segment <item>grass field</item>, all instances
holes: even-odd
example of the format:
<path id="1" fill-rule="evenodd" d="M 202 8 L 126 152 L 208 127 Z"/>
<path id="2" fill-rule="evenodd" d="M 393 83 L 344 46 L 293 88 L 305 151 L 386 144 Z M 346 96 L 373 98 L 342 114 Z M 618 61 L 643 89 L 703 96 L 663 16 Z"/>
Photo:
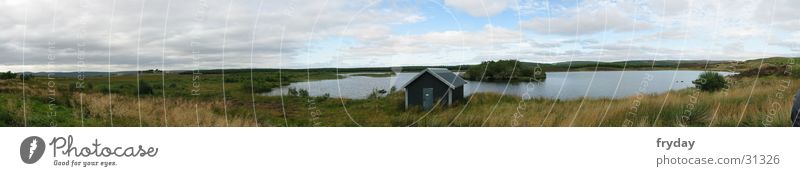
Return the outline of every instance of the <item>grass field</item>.
<path id="1" fill-rule="evenodd" d="M 223 75 L 210 72 L 199 74 L 166 74 L 156 73 L 143 73 L 139 76 L 123 75 L 110 77 L 91 77 L 81 80 L 74 78 L 55 78 L 37 77 L 22 84 L 20 80 L 0 80 L 0 126 L 537 126 L 737 126 L 790 126 L 789 111 L 794 92 L 800 88 L 796 83 L 799 79 L 791 74 L 764 75 L 730 78 L 729 88 L 719 92 L 703 92 L 693 88 L 657 94 L 645 94 L 619 99 L 580 99 L 574 100 L 530 99 L 487 93 L 478 93 L 467 98 L 468 102 L 449 107 L 437 106 L 432 111 L 404 110 L 403 92 L 395 91 L 361 100 L 320 97 L 309 97 L 301 92 L 284 96 L 262 96 L 257 94 L 294 82 L 340 78 L 335 72 L 322 71 L 304 72 L 300 71 L 288 72 L 261 71 L 253 73 L 252 79 L 250 72 L 234 72 Z M 743 71 L 757 69 L 762 60 L 752 60 L 745 62 L 728 62 L 709 65 L 708 70 Z M 795 61 L 782 58 L 765 59 L 762 67 L 794 65 Z M 140 90 L 145 83 L 152 90 Z"/>

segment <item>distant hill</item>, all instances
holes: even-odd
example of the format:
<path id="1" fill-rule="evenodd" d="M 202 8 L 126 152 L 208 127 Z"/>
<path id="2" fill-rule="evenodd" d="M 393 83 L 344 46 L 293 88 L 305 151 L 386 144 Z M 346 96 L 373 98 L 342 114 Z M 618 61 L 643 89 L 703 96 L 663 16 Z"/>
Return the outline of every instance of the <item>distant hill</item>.
<path id="1" fill-rule="evenodd" d="M 718 64 L 731 63 L 737 61 L 717 61 L 695 60 L 660 60 L 656 61 L 648 60 L 633 60 L 631 61 L 599 62 L 597 61 L 575 61 L 569 62 L 547 63 L 519 62 L 520 66 L 529 66 L 534 67 L 538 65 L 546 71 L 567 71 L 568 68 L 571 71 L 593 71 L 597 66 L 597 70 L 620 70 L 623 68 L 633 70 L 658 69 L 662 70 L 667 69 L 674 69 L 680 65 L 679 69 L 704 69 L 708 64 L 708 68 L 713 68 Z M 467 71 L 472 65 L 454 65 L 450 66 L 413 66 L 391 67 L 377 67 L 355 68 L 322 68 L 300 69 L 253 69 L 254 72 L 275 72 L 279 71 L 288 72 L 304 72 L 308 71 L 331 72 L 381 72 L 400 71 L 407 72 L 420 71 L 426 68 L 446 68 L 455 71 Z M 240 73 L 244 72 L 249 73 L 251 69 L 226 69 L 224 73 Z M 200 72 L 204 74 L 220 74 L 223 70 L 216 69 L 214 70 L 201 70 Z M 185 71 L 180 74 L 191 74 L 193 71 Z"/>
<path id="2" fill-rule="evenodd" d="M 26 74 L 31 74 L 37 77 L 46 77 L 49 75 L 47 74 L 52 74 L 53 77 L 78 77 L 79 75 L 83 75 L 87 77 L 107 76 L 108 72 L 57 72 L 51 72 L 53 73 L 47 72 L 26 72 Z M 112 73 L 115 74 L 119 74 L 117 73 Z"/>
<path id="3" fill-rule="evenodd" d="M 27 74 L 31 74 L 37 77 L 46 77 L 50 74 L 52 74 L 52 77 L 61 77 L 74 78 L 79 76 L 82 75 L 86 77 L 104 77 L 109 75 L 109 72 L 24 72 Z M 125 76 L 136 75 L 137 71 L 122 71 L 118 72 L 111 72 L 112 77 L 113 76 Z M 167 74 L 170 74 L 182 72 L 184 71 L 167 71 Z M 149 72 L 144 72 L 147 73 L 151 73 Z"/>
<path id="4" fill-rule="evenodd" d="M 762 63 L 772 65 L 785 65 L 791 63 L 800 64 L 800 58 L 778 57 L 772 57 L 768 58 L 762 58 L 743 61 L 723 60 L 708 61 L 704 60 L 638 60 L 606 62 L 592 61 L 578 61 L 550 63 L 518 62 L 521 66 L 542 67 L 543 70 L 550 72 L 567 71 L 590 71 L 599 70 L 603 71 L 614 70 L 649 70 L 653 69 L 658 70 L 678 69 L 689 70 L 707 70 L 740 71 L 755 68 Z M 455 71 L 467 71 L 472 65 L 441 65 L 437 66 L 418 66 L 384 67 L 344 68 L 321 68 L 299 69 L 278 69 L 274 68 L 260 69 L 252 69 L 255 72 L 275 72 L 279 71 L 286 72 L 341 72 L 345 73 L 362 72 L 390 72 L 394 71 L 413 72 L 424 70 L 426 68 L 446 68 Z M 109 72 L 54 72 L 53 77 L 76 77 L 81 74 L 88 77 L 97 77 L 108 76 Z M 114 76 L 120 76 L 135 75 L 137 71 L 123 71 L 119 72 L 110 72 Z M 225 69 L 225 73 L 250 73 L 251 69 Z M 199 72 L 203 74 L 222 74 L 222 69 L 212 69 L 208 70 L 200 70 Z M 170 70 L 167 74 L 191 74 L 195 71 L 187 70 Z M 27 72 L 39 77 L 47 76 L 50 73 L 44 72 Z"/>
<path id="5" fill-rule="evenodd" d="M 541 64 L 546 71 L 566 71 L 567 69 L 575 71 L 595 70 L 593 69 L 602 70 L 620 70 L 624 68 L 632 70 L 655 69 L 697 69 L 714 68 L 716 64 L 730 63 L 736 61 L 718 61 L 696 60 L 659 60 L 655 61 L 649 60 L 633 60 L 629 61 L 602 62 L 596 61 L 582 61 L 562 62 L 550 64 Z M 536 63 L 527 63 L 530 64 L 538 64 Z"/>

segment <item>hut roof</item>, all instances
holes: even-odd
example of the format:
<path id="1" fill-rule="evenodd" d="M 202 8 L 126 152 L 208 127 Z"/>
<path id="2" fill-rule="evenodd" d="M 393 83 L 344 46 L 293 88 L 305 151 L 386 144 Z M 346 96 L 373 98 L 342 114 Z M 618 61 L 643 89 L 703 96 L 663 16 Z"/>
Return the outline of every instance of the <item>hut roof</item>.
<path id="1" fill-rule="evenodd" d="M 456 74 L 444 68 L 427 68 L 421 72 L 416 75 L 411 79 L 404 85 L 402 87 L 406 88 L 405 87 L 422 75 L 427 72 L 429 73 L 441 81 L 446 84 L 451 88 L 456 88 L 461 86 L 465 84 L 467 84 L 467 82 Z"/>

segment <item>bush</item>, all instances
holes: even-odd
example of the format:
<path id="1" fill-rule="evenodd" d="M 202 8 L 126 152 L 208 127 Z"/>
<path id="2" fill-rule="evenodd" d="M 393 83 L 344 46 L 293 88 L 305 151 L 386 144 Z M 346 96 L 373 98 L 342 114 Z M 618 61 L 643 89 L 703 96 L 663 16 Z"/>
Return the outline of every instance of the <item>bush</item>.
<path id="1" fill-rule="evenodd" d="M 326 93 L 321 96 L 316 97 L 315 100 L 317 102 L 322 102 L 327 100 L 331 97 L 329 93 Z"/>
<path id="2" fill-rule="evenodd" d="M 287 90 L 289 96 L 297 96 L 298 94 L 298 93 L 297 89 L 293 88 L 288 88 L 288 92 Z"/>
<path id="3" fill-rule="evenodd" d="M 231 76 L 229 76 L 224 79 L 224 83 L 236 83 L 240 82 L 241 78 L 237 76 L 238 77 L 234 77 L 232 74 Z"/>
<path id="4" fill-rule="evenodd" d="M 288 96 L 297 97 L 309 97 L 309 92 L 307 90 L 303 89 L 288 88 Z"/>
<path id="5" fill-rule="evenodd" d="M 14 125 L 14 121 L 12 117 L 9 113 L 2 109 L 0 109 L 0 127 L 7 127 L 12 126 L 13 123 Z"/>
<path id="6" fill-rule="evenodd" d="M 386 90 L 382 89 L 373 88 L 372 92 L 368 95 L 368 99 L 378 99 L 384 96 L 387 92 Z"/>
<path id="7" fill-rule="evenodd" d="M 139 83 L 139 94 L 144 95 L 150 95 L 154 94 L 154 92 L 153 87 L 146 82 L 142 80 L 140 80 Z"/>
<path id="8" fill-rule="evenodd" d="M 546 73 L 541 69 L 526 63 L 522 63 L 517 60 L 501 60 L 497 61 L 485 61 L 478 65 L 469 68 L 464 75 L 465 79 L 472 80 L 497 81 L 506 81 L 510 79 L 518 81 L 541 81 L 546 79 Z"/>
<path id="9" fill-rule="evenodd" d="M 272 89 L 278 87 L 275 83 L 261 82 L 252 82 L 247 81 L 246 83 L 242 83 L 242 84 L 241 88 L 243 92 L 248 93 L 254 92 L 257 93 L 263 93 L 272 91 Z"/>
<path id="10" fill-rule="evenodd" d="M 787 71 L 789 75 L 789 76 L 798 77 L 800 77 L 800 66 L 796 66 L 788 65 L 785 67 L 789 70 Z"/>
<path id="11" fill-rule="evenodd" d="M 23 73 L 19 76 L 20 80 L 22 80 L 27 81 L 33 79 L 34 77 L 35 76 L 29 73 L 27 74 Z"/>
<path id="12" fill-rule="evenodd" d="M 15 79 L 17 76 L 17 74 L 13 73 L 10 71 L 9 71 L 5 73 L 1 73 L 0 75 L 0 79 L 4 80 Z"/>
<path id="13" fill-rule="evenodd" d="M 82 91 L 86 88 L 86 84 L 78 82 L 71 82 L 70 84 L 69 82 L 68 91 L 71 92 L 75 92 Z"/>
<path id="14" fill-rule="evenodd" d="M 728 84 L 724 77 L 720 74 L 716 72 L 705 72 L 701 74 L 700 74 L 698 79 L 691 82 L 697 86 L 695 87 L 703 91 L 707 91 L 712 92 L 720 90 L 724 88 L 727 88 L 727 84 Z"/>
<path id="15" fill-rule="evenodd" d="M 299 91 L 298 89 L 298 96 L 303 97 L 308 97 L 310 96 L 308 91 L 304 89 L 300 89 Z"/>

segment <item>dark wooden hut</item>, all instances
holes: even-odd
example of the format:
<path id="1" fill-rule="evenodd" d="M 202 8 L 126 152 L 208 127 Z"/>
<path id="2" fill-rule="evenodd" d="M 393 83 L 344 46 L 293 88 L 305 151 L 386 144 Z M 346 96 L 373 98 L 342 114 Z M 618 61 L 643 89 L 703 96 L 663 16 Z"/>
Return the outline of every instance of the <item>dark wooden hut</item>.
<path id="1" fill-rule="evenodd" d="M 422 106 L 422 110 L 429 110 L 438 102 L 445 105 L 451 105 L 457 102 L 464 100 L 464 85 L 468 83 L 456 74 L 444 68 L 427 68 L 408 81 L 403 87 L 405 91 L 405 104 L 406 108 L 414 106 Z"/>

